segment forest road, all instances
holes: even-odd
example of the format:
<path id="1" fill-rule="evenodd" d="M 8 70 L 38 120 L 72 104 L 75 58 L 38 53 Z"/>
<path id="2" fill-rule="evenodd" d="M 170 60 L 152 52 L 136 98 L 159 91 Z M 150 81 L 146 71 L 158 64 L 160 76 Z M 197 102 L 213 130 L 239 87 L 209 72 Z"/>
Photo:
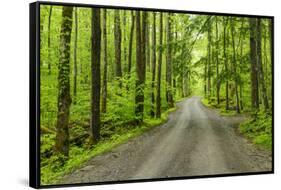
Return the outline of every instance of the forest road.
<path id="1" fill-rule="evenodd" d="M 272 166 L 271 163 L 271 155 L 269 152 L 260 150 L 250 143 L 237 132 L 237 126 L 244 118 L 243 116 L 221 117 L 217 112 L 202 105 L 200 97 L 191 97 L 181 102 L 177 103 L 178 109 L 169 115 L 169 120 L 163 125 L 156 127 L 140 136 L 132 139 L 109 152 L 95 157 L 88 161 L 85 166 L 64 177 L 61 181 L 62 184 L 125 180 L 189 176 L 238 173 L 264 171 L 270 171 Z"/>

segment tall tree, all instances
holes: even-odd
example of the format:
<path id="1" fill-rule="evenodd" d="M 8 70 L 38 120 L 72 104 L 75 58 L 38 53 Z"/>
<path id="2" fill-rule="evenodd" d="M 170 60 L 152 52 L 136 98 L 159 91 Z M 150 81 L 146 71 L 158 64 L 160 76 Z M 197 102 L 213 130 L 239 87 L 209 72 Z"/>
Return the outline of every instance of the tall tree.
<path id="1" fill-rule="evenodd" d="M 51 19 L 53 6 L 50 6 L 48 20 L 48 73 L 50 76 L 51 72 L 51 58 L 50 53 L 51 55 L 50 51 L 51 53 L 51 46 L 50 48 L 51 44 L 50 42 L 51 28 Z"/>
<path id="2" fill-rule="evenodd" d="M 115 39 L 114 37 L 115 49 L 115 61 L 116 67 L 115 69 L 116 73 L 116 77 L 118 81 L 118 84 L 120 88 L 122 87 L 122 83 L 121 81 L 122 75 L 121 58 L 121 35 L 122 37 L 121 33 L 120 18 L 120 10 L 114 10 L 114 33 Z"/>
<path id="3" fill-rule="evenodd" d="M 208 23 L 208 31 L 207 29 L 208 37 L 208 44 L 207 48 L 208 52 L 207 50 L 208 55 L 207 62 L 207 94 L 208 100 L 210 100 L 211 94 L 211 70 L 212 54 L 212 19 L 210 19 Z"/>
<path id="4" fill-rule="evenodd" d="M 75 7 L 74 12 L 75 23 L 75 27 L 74 42 L 73 55 L 74 61 L 73 59 L 74 65 L 74 70 L 73 75 L 74 73 L 73 80 L 73 103 L 76 104 L 77 85 L 77 46 L 78 30 L 78 17 L 77 15 L 78 9 L 79 8 Z"/>
<path id="5" fill-rule="evenodd" d="M 136 61 L 137 59 L 136 68 L 137 76 L 136 83 L 135 108 L 135 112 L 137 120 L 140 122 L 143 122 L 144 101 L 144 97 L 145 77 L 145 36 L 146 28 L 145 30 L 146 24 L 146 12 L 142 12 L 142 18 L 141 20 L 141 15 L 139 11 L 137 11 L 136 14 Z M 142 24 L 141 22 L 142 19 Z"/>
<path id="6" fill-rule="evenodd" d="M 257 41 L 256 43 L 257 35 L 256 31 L 257 27 L 257 23 L 256 18 L 249 18 L 250 34 L 250 51 L 251 69 L 251 96 L 252 108 L 254 109 L 258 109 L 259 107 L 259 96 L 258 79 L 258 75 L 257 56 Z"/>
<path id="7" fill-rule="evenodd" d="M 150 15 L 148 11 L 146 14 L 147 14 L 146 23 L 146 32 L 145 41 L 146 47 L 145 45 L 146 55 L 146 66 L 148 71 L 151 71 L 150 55 L 150 30 L 149 15 Z"/>
<path id="8" fill-rule="evenodd" d="M 126 65 L 127 59 L 127 37 L 126 33 L 127 23 L 127 10 L 123 10 L 123 36 L 122 34 L 123 38 L 123 53 L 124 59 L 123 63 L 124 67 L 128 66 Z"/>
<path id="9" fill-rule="evenodd" d="M 91 85 L 91 125 L 93 140 L 94 144 L 98 142 L 100 138 L 100 81 L 101 83 L 100 76 L 100 66 L 101 44 L 101 34 L 100 13 L 100 9 L 98 8 L 93 8 L 92 11 L 92 30 L 91 28 L 92 33 L 91 46 L 92 44 L 91 55 L 91 78 L 92 76 Z"/>
<path id="10" fill-rule="evenodd" d="M 56 142 L 55 149 L 59 152 L 68 157 L 69 153 L 69 127 L 68 129 L 69 121 L 69 117 L 71 101 L 70 90 L 70 43 L 71 39 L 72 21 L 73 7 L 69 6 L 64 6 L 62 12 L 62 18 L 60 36 L 60 46 L 59 50 L 60 52 L 58 68 L 58 108 L 57 117 L 56 132 Z"/>
<path id="11" fill-rule="evenodd" d="M 240 113 L 239 99 L 238 88 L 238 83 L 237 66 L 236 50 L 235 45 L 235 18 L 232 17 L 231 20 L 231 26 L 232 42 L 233 54 L 233 58 L 232 63 L 233 61 L 233 69 L 235 85 L 236 104 L 236 112 L 239 113 Z"/>
<path id="12" fill-rule="evenodd" d="M 128 73 L 130 77 L 131 68 L 132 64 L 132 50 L 133 40 L 134 32 L 135 22 L 135 18 L 134 11 L 131 11 L 131 29 L 130 34 L 129 45 L 128 60 Z"/>
<path id="13" fill-rule="evenodd" d="M 166 79 L 167 89 L 166 93 L 168 105 L 169 109 L 170 108 L 174 107 L 173 97 L 172 84 L 172 43 L 171 45 L 172 40 L 171 23 L 171 13 L 168 13 L 167 17 L 166 18 L 166 41 L 167 47 L 166 64 Z"/>
<path id="14" fill-rule="evenodd" d="M 152 65 L 152 75 L 151 92 L 151 117 L 154 117 L 155 115 L 155 93 L 154 95 L 155 87 L 155 82 L 156 64 L 156 14 L 157 13 L 153 12 L 153 18 L 152 35 L 152 59 L 151 57 Z"/>
<path id="15" fill-rule="evenodd" d="M 161 117 L 161 75 L 162 57 L 162 50 L 163 30 L 163 15 L 161 11 L 160 15 L 159 24 L 159 42 L 158 59 L 157 76 L 157 87 L 156 104 L 156 117 L 159 118 Z"/>
<path id="16" fill-rule="evenodd" d="M 216 92 L 217 100 L 217 104 L 220 104 L 220 85 L 221 81 L 220 83 L 219 72 L 219 37 L 218 30 L 219 32 L 218 27 L 218 17 L 214 17 L 217 19 L 215 19 L 216 23 L 215 21 L 216 27 L 216 47 L 215 51 L 216 57 Z"/>
<path id="17" fill-rule="evenodd" d="M 108 68 L 107 63 L 107 30 L 107 13 L 106 9 L 103 9 L 103 52 L 104 50 L 103 57 L 104 64 L 103 75 L 102 93 L 102 109 L 101 107 L 102 113 L 106 113 L 107 105 L 107 66 Z"/>
<path id="18" fill-rule="evenodd" d="M 261 23 L 261 19 L 259 17 L 257 20 L 257 54 L 257 64 L 258 68 L 259 80 L 261 86 L 261 90 L 262 94 L 263 102 L 265 110 L 267 110 L 269 109 L 269 105 L 268 101 L 267 94 L 266 86 L 264 76 L 262 62 L 262 51 L 261 47 L 262 37 Z"/>
<path id="19" fill-rule="evenodd" d="M 223 17 L 224 24 L 223 33 L 223 47 L 224 51 L 223 49 L 224 59 L 224 63 L 226 78 L 225 95 L 226 93 L 226 110 L 229 110 L 229 89 L 228 72 L 228 56 L 227 52 L 228 48 L 228 32 L 227 27 L 228 23 L 228 19 L 227 17 Z"/>

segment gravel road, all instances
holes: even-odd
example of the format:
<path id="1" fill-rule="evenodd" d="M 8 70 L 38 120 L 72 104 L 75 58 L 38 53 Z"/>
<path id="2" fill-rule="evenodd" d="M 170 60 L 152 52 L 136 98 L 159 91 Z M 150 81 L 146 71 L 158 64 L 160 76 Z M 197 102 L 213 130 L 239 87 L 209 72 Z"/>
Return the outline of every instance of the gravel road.
<path id="1" fill-rule="evenodd" d="M 192 97 L 177 104 L 179 108 L 176 112 L 170 114 L 168 122 L 160 126 L 156 127 L 140 136 L 130 140 L 126 143 L 115 148 L 111 151 L 102 155 L 97 156 L 88 161 L 85 166 L 64 177 L 60 183 L 62 184 L 125 180 L 187 176 L 222 174 L 253 172 L 271 170 L 271 155 L 269 152 L 257 149 L 254 145 L 250 143 L 237 132 L 237 125 L 244 119 L 243 116 L 225 117 L 219 116 L 217 112 L 202 105 L 199 97 Z"/>

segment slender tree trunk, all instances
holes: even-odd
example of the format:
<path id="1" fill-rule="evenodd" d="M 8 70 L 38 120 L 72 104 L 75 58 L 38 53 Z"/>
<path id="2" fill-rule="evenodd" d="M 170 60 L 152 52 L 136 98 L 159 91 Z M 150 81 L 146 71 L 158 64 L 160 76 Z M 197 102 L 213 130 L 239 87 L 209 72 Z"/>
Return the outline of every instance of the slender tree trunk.
<path id="1" fill-rule="evenodd" d="M 207 95 L 207 69 L 208 59 L 207 58 L 203 60 L 204 62 L 204 96 L 206 99 Z"/>
<path id="2" fill-rule="evenodd" d="M 217 103 L 219 106 L 220 102 L 220 85 L 219 70 L 219 42 L 218 27 L 218 21 L 217 19 L 219 18 L 215 17 L 216 19 L 216 75 L 217 79 L 216 84 L 216 89 Z"/>
<path id="3" fill-rule="evenodd" d="M 173 97 L 172 88 L 172 49 L 171 44 L 172 40 L 171 29 L 171 13 L 168 13 L 167 17 L 166 18 L 166 40 L 167 48 L 166 65 L 166 80 L 167 90 L 166 95 L 167 93 L 167 99 L 168 107 L 170 108 L 174 107 Z"/>
<path id="4" fill-rule="evenodd" d="M 121 57 L 121 35 L 122 37 L 121 33 L 120 18 L 120 10 L 114 10 L 114 33 L 115 39 L 114 37 L 115 51 L 115 59 L 116 69 L 115 67 L 116 74 L 116 78 L 118 82 L 119 87 L 122 88 L 122 84 L 121 80 L 122 76 Z M 118 92 L 119 95 L 121 95 L 121 92 Z"/>
<path id="5" fill-rule="evenodd" d="M 69 152 L 69 127 L 68 129 L 69 121 L 70 107 L 71 103 L 70 88 L 70 45 L 71 37 L 72 23 L 72 19 L 73 7 L 69 6 L 64 6 L 62 12 L 62 17 L 60 37 L 60 47 L 59 51 L 60 51 L 58 70 L 59 71 L 58 76 L 58 106 L 57 119 L 56 132 L 57 130 L 56 139 L 56 143 L 55 148 L 57 152 L 61 153 L 68 158 Z"/>
<path id="6" fill-rule="evenodd" d="M 235 33 L 234 29 L 235 25 L 234 27 L 235 22 L 234 18 L 231 18 L 231 28 L 232 40 L 233 56 L 233 67 L 234 71 L 235 85 L 236 104 L 236 112 L 239 113 L 240 113 L 239 98 L 238 87 L 238 83 L 237 66 L 236 55 L 235 40 L 234 33 Z"/>
<path id="7" fill-rule="evenodd" d="M 161 75 L 162 57 L 162 49 L 163 31 L 163 14 L 161 11 L 160 15 L 159 26 L 160 26 L 159 31 L 159 47 L 160 45 L 158 56 L 158 60 L 157 77 L 157 87 L 156 104 L 156 117 L 159 118 L 161 117 Z"/>
<path id="8" fill-rule="evenodd" d="M 50 76 L 51 72 L 51 58 L 50 54 L 51 50 L 50 43 L 51 45 L 50 41 L 51 25 L 51 19 L 53 6 L 50 6 L 48 21 L 48 73 Z"/>
<path id="9" fill-rule="evenodd" d="M 106 113 L 107 107 L 107 55 L 107 25 L 106 27 L 107 19 L 107 13 L 106 9 L 103 9 L 103 44 L 104 52 L 103 56 L 104 66 L 103 77 L 102 94 L 102 109 L 101 107 L 102 113 Z"/>
<path id="10" fill-rule="evenodd" d="M 241 31 L 240 30 L 241 34 L 240 39 L 241 37 L 240 46 L 240 68 L 242 68 L 243 62 L 243 49 L 244 37 L 245 33 L 243 31 L 244 27 L 243 29 L 244 23 L 244 18 L 242 18 Z M 241 80 L 240 85 L 240 109 L 243 110 L 243 83 Z M 241 74 L 242 73 L 242 69 L 240 69 Z"/>
<path id="11" fill-rule="evenodd" d="M 212 43 L 212 22 L 213 21 L 209 20 L 208 31 L 208 54 L 207 71 L 207 96 L 209 101 L 210 101 L 211 93 L 211 65 L 212 57 L 211 53 L 212 47 L 211 49 Z"/>
<path id="12" fill-rule="evenodd" d="M 261 42 L 262 38 L 261 36 L 262 32 L 261 27 L 261 19 L 258 18 L 257 21 L 257 55 L 257 65 L 258 67 L 259 79 L 261 87 L 262 96 L 265 110 L 267 110 L 269 109 L 269 105 L 268 100 L 266 86 L 264 78 L 264 76 L 262 64 L 262 55 Z"/>
<path id="13" fill-rule="evenodd" d="M 74 62 L 74 74 L 73 78 L 74 76 L 73 83 L 73 103 L 76 104 L 77 88 L 77 46 L 78 30 L 78 20 L 77 15 L 78 9 L 76 6 L 74 10 L 75 12 L 74 11 L 75 19 L 75 27 L 74 44 L 74 50 L 73 54 Z"/>
<path id="14" fill-rule="evenodd" d="M 155 115 L 155 93 L 154 95 L 155 87 L 155 81 L 156 65 L 156 14 L 157 13 L 153 12 L 153 20 L 152 37 L 152 75 L 151 92 L 151 117 L 154 117 Z"/>
<path id="15" fill-rule="evenodd" d="M 137 75 L 136 84 L 136 88 L 135 105 L 136 105 L 135 109 L 135 113 L 138 121 L 141 122 L 143 121 L 144 101 L 144 97 L 145 77 L 145 49 L 145 45 L 146 17 L 146 12 L 142 12 L 142 18 L 141 20 L 141 15 L 139 11 L 137 11 L 136 14 L 136 41 L 137 39 L 136 47 L 137 45 L 136 52 L 136 57 L 137 63 L 136 67 Z M 141 25 L 141 21 L 142 19 L 142 23 Z"/>
<path id="16" fill-rule="evenodd" d="M 91 78 L 92 76 L 91 85 L 91 125 L 93 140 L 94 144 L 98 142 L 100 138 L 100 81 L 101 83 L 100 76 L 100 66 L 101 44 L 101 34 L 100 13 L 100 9 L 98 8 L 93 8 L 92 11 L 92 38 L 91 42 L 92 46 L 91 55 Z"/>
<path id="17" fill-rule="evenodd" d="M 223 39 L 224 58 L 225 72 L 227 76 L 228 74 L 228 58 L 227 51 L 228 45 L 227 41 L 228 37 L 227 27 L 228 23 L 228 18 L 224 17 L 223 16 L 224 24 L 224 28 L 223 32 L 224 40 Z M 226 95 L 226 110 L 229 110 L 229 92 L 228 89 L 229 91 L 228 75 L 226 78 L 226 84 L 225 88 L 226 92 L 225 91 Z"/>
<path id="18" fill-rule="evenodd" d="M 145 39 L 146 47 L 145 46 L 146 52 L 146 66 L 148 71 L 151 71 L 150 55 L 150 29 L 149 16 L 149 12 L 147 12 L 146 27 L 146 35 Z"/>
<path id="19" fill-rule="evenodd" d="M 258 109 L 259 107 L 259 97 L 258 80 L 258 76 L 257 57 L 257 44 L 256 40 L 257 36 L 256 30 L 257 28 L 257 22 L 255 18 L 249 18 L 250 32 L 250 50 L 251 68 L 251 94 L 252 108 L 254 109 Z"/>
<path id="20" fill-rule="evenodd" d="M 122 33 L 123 39 L 123 53 L 124 59 L 123 63 L 124 67 L 123 69 L 125 73 L 126 71 L 125 67 L 127 66 L 127 46 L 128 48 L 127 43 L 127 39 L 126 30 L 127 26 L 126 28 L 127 22 L 127 10 L 123 10 L 123 35 Z"/>
<path id="21" fill-rule="evenodd" d="M 131 11 L 131 27 L 130 36 L 129 45 L 128 60 L 128 75 L 130 76 L 132 61 L 132 48 L 133 40 L 134 32 L 135 20 L 135 16 L 133 11 Z"/>

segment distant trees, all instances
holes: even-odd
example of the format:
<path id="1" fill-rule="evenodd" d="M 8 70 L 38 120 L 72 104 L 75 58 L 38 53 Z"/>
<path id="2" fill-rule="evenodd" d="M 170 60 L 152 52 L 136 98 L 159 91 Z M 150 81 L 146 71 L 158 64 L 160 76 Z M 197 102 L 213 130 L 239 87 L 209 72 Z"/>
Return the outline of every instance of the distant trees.
<path id="1" fill-rule="evenodd" d="M 56 143 L 55 147 L 56 151 L 61 152 L 64 156 L 68 157 L 69 153 L 69 117 L 71 101 L 70 90 L 70 45 L 72 25 L 72 21 L 73 7 L 68 6 L 64 6 L 62 12 L 62 18 L 60 36 L 60 49 L 59 47 L 60 54 L 58 68 L 59 73 L 58 74 L 58 105 L 57 117 L 56 132 Z"/>
<path id="2" fill-rule="evenodd" d="M 251 110 L 255 112 L 263 109 L 270 113 L 272 98 L 272 54 L 272 21 L 264 18 L 248 18 L 242 17 L 194 15 L 144 11 L 103 9 L 97 8 L 91 9 L 75 7 L 60 7 L 47 6 L 40 11 L 44 16 L 40 17 L 41 28 L 40 41 L 41 100 L 42 106 L 40 118 L 42 122 L 42 127 L 51 129 L 53 136 L 47 137 L 55 141 L 54 149 L 67 157 L 71 145 L 79 146 L 90 137 L 95 144 L 102 138 L 110 138 L 116 129 L 127 126 L 138 126 L 149 119 L 159 121 L 164 112 L 174 107 L 176 101 L 193 94 L 202 95 L 209 104 L 227 113 L 231 111 L 242 112 Z"/>

